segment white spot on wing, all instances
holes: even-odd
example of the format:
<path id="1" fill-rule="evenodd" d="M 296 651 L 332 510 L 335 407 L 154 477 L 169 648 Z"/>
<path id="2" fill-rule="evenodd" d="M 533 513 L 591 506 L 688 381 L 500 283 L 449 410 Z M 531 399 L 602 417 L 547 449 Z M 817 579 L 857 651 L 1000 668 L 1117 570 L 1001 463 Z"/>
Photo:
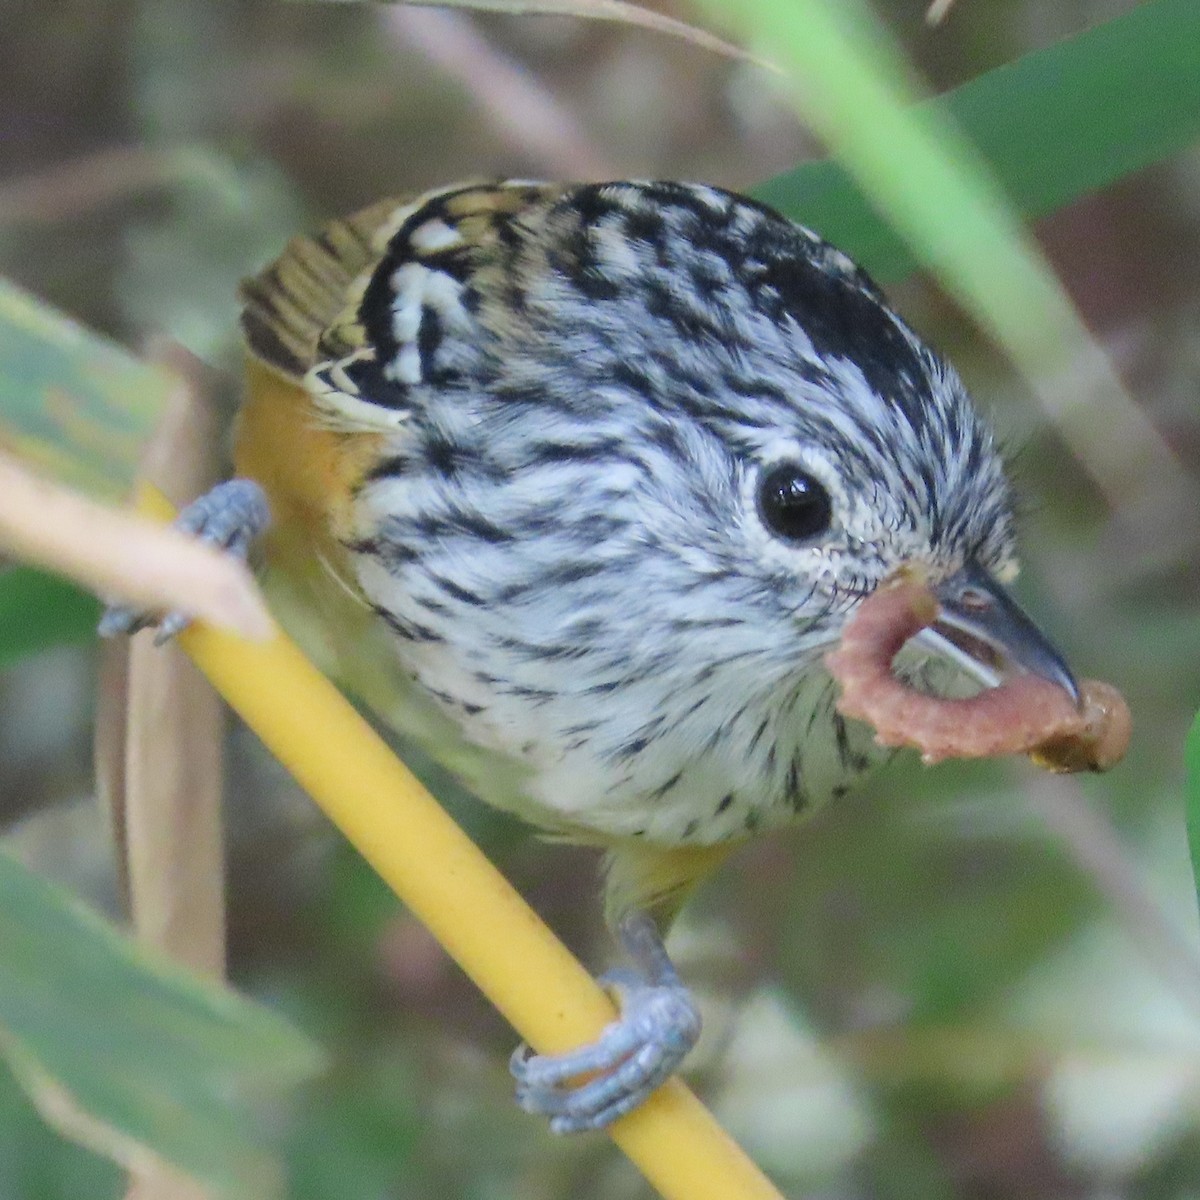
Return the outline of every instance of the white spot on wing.
<path id="1" fill-rule="evenodd" d="M 391 327 L 398 346 L 396 358 L 384 366 L 384 374 L 394 381 L 407 384 L 419 384 L 423 379 L 422 363 L 417 343 L 423 312 L 429 309 L 439 314 L 448 325 L 465 320 L 466 314 L 461 304 L 462 283 L 443 271 L 431 269 L 417 262 L 401 264 L 393 273 L 390 280 L 395 296 Z"/>
<path id="2" fill-rule="evenodd" d="M 392 214 L 387 221 L 382 224 L 373 236 L 372 240 L 375 248 L 381 251 L 388 246 L 407 220 L 432 201 L 448 192 L 459 190 L 457 185 L 452 187 L 442 187 L 431 190 L 417 197 L 409 203 L 398 207 Z"/>
<path id="3" fill-rule="evenodd" d="M 393 336 L 397 342 L 403 344 L 415 338 L 418 332 L 427 276 L 432 273 L 419 263 L 408 262 L 402 265 L 393 273 L 390 281 L 395 298 L 392 319 Z"/>
<path id="4" fill-rule="evenodd" d="M 422 366 L 417 345 L 412 342 L 401 347 L 395 359 L 384 367 L 383 372 L 386 377 L 396 382 L 407 384 L 419 384 L 422 379 Z"/>
<path id="5" fill-rule="evenodd" d="M 427 271 L 423 284 L 422 302 L 434 309 L 442 316 L 451 318 L 464 311 L 461 306 L 462 284 L 450 275 L 440 271 Z"/>
<path id="6" fill-rule="evenodd" d="M 384 407 L 359 398 L 356 388 L 345 372 L 345 366 L 356 360 L 372 358 L 369 350 L 361 350 L 337 362 L 317 364 L 305 375 L 305 387 L 313 397 L 322 416 L 324 425 L 329 428 L 352 430 L 369 429 L 393 429 L 407 421 L 408 413 L 402 410 Z"/>
<path id="7" fill-rule="evenodd" d="M 410 235 L 409 242 L 413 249 L 420 254 L 432 253 L 460 245 L 464 242 L 461 233 L 438 218 L 433 218 L 418 226 Z"/>

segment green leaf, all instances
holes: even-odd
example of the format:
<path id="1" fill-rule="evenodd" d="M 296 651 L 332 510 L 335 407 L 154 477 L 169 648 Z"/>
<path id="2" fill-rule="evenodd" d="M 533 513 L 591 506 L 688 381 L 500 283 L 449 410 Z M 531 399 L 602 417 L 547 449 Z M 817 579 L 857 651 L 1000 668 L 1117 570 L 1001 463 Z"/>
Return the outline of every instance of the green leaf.
<path id="1" fill-rule="evenodd" d="M 50 475 L 102 497 L 117 498 L 129 491 L 144 444 L 166 403 L 172 384 L 166 372 L 145 364 L 115 344 L 81 327 L 62 313 L 0 279 L 0 446 Z M 85 640 L 94 631 L 98 603 L 64 581 L 30 568 L 14 568 L 0 572 L 0 670 L 25 656 L 60 643 Z"/>
<path id="2" fill-rule="evenodd" d="M 124 1192 L 122 1172 L 115 1164 L 61 1137 L 46 1124 L 9 1071 L 0 1062 L 0 1197 L 45 1200 L 77 1200 L 80 1196 L 93 1200 L 117 1200 Z"/>
<path id="3" fill-rule="evenodd" d="M 1095 28 L 982 75 L 923 107 L 954 121 L 978 149 L 1018 210 L 1026 217 L 1039 217 L 1162 159 L 1200 138 L 1200 7 L 1191 0 L 1153 0 Z M 752 192 L 760 199 L 815 228 L 881 278 L 897 278 L 912 271 L 917 263 L 899 235 L 873 212 L 862 190 L 838 163 L 806 164 L 758 185 Z"/>
<path id="4" fill-rule="evenodd" d="M 165 406 L 173 383 L 165 371 L 152 367 L 4 280 L 0 280 L 0 446 L 49 474 L 99 497 L 121 498 L 130 488 L 143 446 Z"/>
<path id="5" fill-rule="evenodd" d="M 146 1161 L 149 1154 L 172 1163 L 225 1196 L 257 1199 L 279 1193 L 279 1165 L 254 1103 L 316 1071 L 320 1054 L 309 1040 L 277 1016 L 218 985 L 204 982 L 154 957 L 53 886 L 0 853 L 0 1052 L 46 1119 L 70 1137 L 126 1166 Z"/>
<path id="6" fill-rule="evenodd" d="M 874 783 L 875 800 L 832 807 L 797 840 L 798 865 L 790 886 L 794 910 L 810 917 L 788 925 L 788 976 L 799 997 L 869 993 L 877 987 L 895 996 L 908 1024 L 958 1026 L 980 1020 L 994 1000 L 1052 950 L 1067 940 L 1096 902 L 1089 883 L 1063 863 L 1060 855 L 1035 839 L 975 834 L 955 820 L 947 798 L 978 793 L 989 778 L 1002 777 L 996 764 L 949 762 L 929 770 L 904 754 Z M 901 796 L 922 797 L 906 803 Z"/>
<path id="7" fill-rule="evenodd" d="M 0 572 L 0 670 L 26 656 L 59 644 L 88 641 L 93 638 L 100 613 L 100 605 L 96 598 L 58 577 L 30 568 L 16 567 Z"/>
<path id="8" fill-rule="evenodd" d="M 1196 714 L 1186 742 L 1185 755 L 1186 778 L 1185 791 L 1187 834 L 1195 884 L 1200 898 L 1200 713 Z"/>
<path id="9" fill-rule="evenodd" d="M 124 315 L 136 327 L 162 332 L 205 361 L 239 361 L 240 343 L 236 318 L 238 285 L 245 276 L 277 255 L 288 238 L 311 223 L 287 178 L 271 162 L 244 162 L 201 147 L 190 147 L 187 153 L 190 171 L 181 173 L 164 209 L 128 227 L 125 237 L 127 257 L 121 276 L 121 304 Z M 179 30 L 165 10 L 158 15 L 169 27 L 163 35 L 179 41 Z M 178 71 L 174 71 L 162 86 L 178 90 Z"/>
<path id="10" fill-rule="evenodd" d="M 954 126 L 943 109 L 915 104 L 916 95 L 902 53 L 864 0 L 700 0 L 703 6 L 724 13 L 753 46 L 767 46 L 788 72 L 788 85 L 800 114 L 826 141 L 922 262 L 993 337 L 1036 388 L 1042 379 L 1088 352 L 1087 370 L 1107 371 L 1105 361 L 1090 348 L 1089 337 L 1057 280 L 973 145 Z M 1001 109 L 990 113 L 994 122 L 1006 119 Z M 1193 52 L 1200 70 L 1200 43 Z"/>

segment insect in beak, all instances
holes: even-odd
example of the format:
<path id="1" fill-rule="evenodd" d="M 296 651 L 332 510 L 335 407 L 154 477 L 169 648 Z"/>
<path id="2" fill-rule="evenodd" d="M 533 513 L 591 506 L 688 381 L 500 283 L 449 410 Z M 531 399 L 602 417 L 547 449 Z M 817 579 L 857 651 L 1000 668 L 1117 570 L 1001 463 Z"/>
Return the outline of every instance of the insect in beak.
<path id="1" fill-rule="evenodd" d="M 936 621 L 913 638 L 916 643 L 953 662 L 984 686 L 996 686 L 1006 678 L 1020 672 L 1032 673 L 1064 688 L 1078 705 L 1080 697 L 1077 682 L 1060 653 L 1005 589 L 978 563 L 971 561 L 932 589 L 940 605 Z"/>

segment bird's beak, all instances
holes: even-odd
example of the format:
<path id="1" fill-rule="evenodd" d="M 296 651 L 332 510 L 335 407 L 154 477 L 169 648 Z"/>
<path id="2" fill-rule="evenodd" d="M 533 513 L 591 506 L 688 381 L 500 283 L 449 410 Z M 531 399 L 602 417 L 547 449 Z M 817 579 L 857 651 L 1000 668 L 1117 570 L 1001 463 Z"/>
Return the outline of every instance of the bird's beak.
<path id="1" fill-rule="evenodd" d="M 953 662 L 985 686 L 996 686 L 1005 678 L 1021 672 L 1036 674 L 1064 688 L 1078 705 L 1079 686 L 1059 652 L 1003 588 L 982 566 L 970 561 L 964 567 L 932 588 L 940 606 L 935 623 L 918 633 L 915 642 Z"/>

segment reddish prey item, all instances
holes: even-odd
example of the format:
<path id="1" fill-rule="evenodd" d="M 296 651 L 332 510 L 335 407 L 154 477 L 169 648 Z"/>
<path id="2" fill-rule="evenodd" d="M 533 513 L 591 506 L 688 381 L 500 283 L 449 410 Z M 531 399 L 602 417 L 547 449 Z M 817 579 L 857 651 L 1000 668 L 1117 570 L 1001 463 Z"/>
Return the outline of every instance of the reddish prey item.
<path id="1" fill-rule="evenodd" d="M 927 764 L 955 757 L 970 758 L 1029 753 L 1037 764 L 1053 771 L 1107 770 L 1123 757 L 1130 738 L 1131 718 L 1125 701 L 1113 686 L 1088 679 L 1081 684 L 1082 707 L 1077 710 L 1066 690 L 1036 675 L 1022 674 L 967 699 L 943 699 L 923 693 L 892 675 L 891 663 L 906 640 L 935 621 L 939 604 L 926 584 L 903 576 L 876 589 L 863 603 L 844 631 L 839 647 L 825 656 L 826 665 L 841 687 L 838 711 L 873 725 L 880 745 L 917 747 Z"/>

